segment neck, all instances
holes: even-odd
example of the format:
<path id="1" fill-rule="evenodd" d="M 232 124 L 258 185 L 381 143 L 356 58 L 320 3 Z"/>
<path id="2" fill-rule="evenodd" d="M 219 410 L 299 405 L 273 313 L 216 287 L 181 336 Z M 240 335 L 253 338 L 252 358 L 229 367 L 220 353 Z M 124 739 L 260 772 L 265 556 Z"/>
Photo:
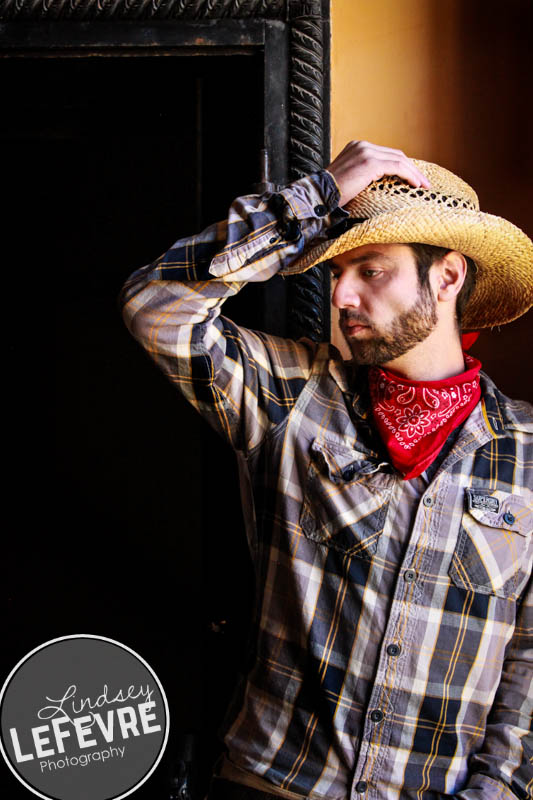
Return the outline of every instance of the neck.
<path id="1" fill-rule="evenodd" d="M 459 332 L 454 326 L 453 330 L 444 332 L 436 329 L 423 341 L 401 356 L 381 365 L 391 371 L 408 380 L 419 381 L 426 381 L 441 380 L 458 375 L 465 371 L 464 359 Z"/>

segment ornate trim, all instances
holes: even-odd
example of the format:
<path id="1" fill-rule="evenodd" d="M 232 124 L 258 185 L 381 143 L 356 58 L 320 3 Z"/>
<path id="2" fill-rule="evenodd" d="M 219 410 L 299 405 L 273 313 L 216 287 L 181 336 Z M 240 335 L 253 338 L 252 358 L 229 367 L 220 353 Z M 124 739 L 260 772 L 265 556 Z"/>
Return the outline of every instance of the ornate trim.
<path id="1" fill-rule="evenodd" d="M 0 21 L 23 20 L 113 20 L 176 19 L 196 20 L 229 18 L 236 19 L 256 18 L 269 19 L 286 19 L 286 0 L 0 0 Z"/>
<path id="2" fill-rule="evenodd" d="M 324 74 L 324 25 L 321 3 L 316 1 L 289 0 L 289 13 L 291 24 L 290 119 L 290 158 L 291 178 L 296 179 L 321 169 L 324 165 Z M 318 266 L 290 279 L 289 306 L 289 336 L 296 338 L 306 335 L 316 341 L 329 340 L 330 312 L 329 280 L 322 267 Z"/>

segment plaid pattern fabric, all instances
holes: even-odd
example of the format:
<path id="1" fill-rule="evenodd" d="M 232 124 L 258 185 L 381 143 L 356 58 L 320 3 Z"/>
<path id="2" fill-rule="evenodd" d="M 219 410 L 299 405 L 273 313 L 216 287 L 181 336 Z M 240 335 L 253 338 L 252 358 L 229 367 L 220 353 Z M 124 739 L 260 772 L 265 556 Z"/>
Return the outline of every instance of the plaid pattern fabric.
<path id="1" fill-rule="evenodd" d="M 229 760 L 273 789 L 279 788 L 315 798 L 370 798 L 374 800 L 431 800 L 453 796 L 465 799 L 533 798 L 532 677 L 533 590 L 531 586 L 533 513 L 533 408 L 507 399 L 482 372 L 482 398 L 437 465 L 415 480 L 403 481 L 393 468 L 370 420 L 366 370 L 352 371 L 331 345 L 277 338 L 239 327 L 220 315 L 221 303 L 249 280 L 264 280 L 281 270 L 344 215 L 332 177 L 323 171 L 288 186 L 278 195 L 240 197 L 231 207 L 228 220 L 176 244 L 157 261 L 133 274 L 122 291 L 123 315 L 132 333 L 189 401 L 235 448 L 241 470 L 247 532 L 256 575 L 256 596 L 247 675 L 243 675 L 226 718 L 223 734 Z"/>

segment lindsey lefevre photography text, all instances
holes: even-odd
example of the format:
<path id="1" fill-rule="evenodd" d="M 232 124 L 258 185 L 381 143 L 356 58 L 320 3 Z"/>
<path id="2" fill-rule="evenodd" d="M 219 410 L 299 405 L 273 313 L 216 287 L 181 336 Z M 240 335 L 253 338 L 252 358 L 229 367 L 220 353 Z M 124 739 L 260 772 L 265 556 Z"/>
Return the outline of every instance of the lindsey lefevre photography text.
<path id="1" fill-rule="evenodd" d="M 110 691 L 106 683 L 100 695 L 94 700 L 89 697 L 79 697 L 76 701 L 77 685 L 71 684 L 60 699 L 46 696 L 48 703 L 38 711 L 37 716 L 40 720 L 50 720 L 50 723 L 34 726 L 28 731 L 10 727 L 10 735 L 17 763 L 40 759 L 40 770 L 63 768 L 67 766 L 85 766 L 92 761 L 104 762 L 111 758 L 124 757 L 125 745 L 107 748 L 87 753 L 66 753 L 70 745 L 70 750 L 94 748 L 117 741 L 161 731 L 161 725 L 157 723 L 156 702 L 152 698 L 153 690 L 149 685 L 136 687 L 131 684 L 127 690 Z M 140 700 L 101 713 L 95 710 L 107 706 Z M 42 760 L 59 755 L 65 756 L 57 761 Z"/>

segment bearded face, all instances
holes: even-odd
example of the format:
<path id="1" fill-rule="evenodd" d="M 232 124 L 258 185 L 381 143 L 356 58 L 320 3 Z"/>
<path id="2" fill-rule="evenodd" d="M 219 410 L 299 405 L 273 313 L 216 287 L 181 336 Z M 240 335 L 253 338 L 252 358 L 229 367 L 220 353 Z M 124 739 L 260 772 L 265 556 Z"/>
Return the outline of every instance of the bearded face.
<path id="1" fill-rule="evenodd" d="M 350 348 L 355 362 L 362 365 L 381 365 L 398 358 L 428 337 L 437 324 L 436 301 L 428 285 L 419 286 L 418 294 L 413 304 L 403 311 L 398 312 L 388 324 L 380 326 L 365 314 L 355 309 L 343 308 L 340 312 L 340 328 Z"/>

